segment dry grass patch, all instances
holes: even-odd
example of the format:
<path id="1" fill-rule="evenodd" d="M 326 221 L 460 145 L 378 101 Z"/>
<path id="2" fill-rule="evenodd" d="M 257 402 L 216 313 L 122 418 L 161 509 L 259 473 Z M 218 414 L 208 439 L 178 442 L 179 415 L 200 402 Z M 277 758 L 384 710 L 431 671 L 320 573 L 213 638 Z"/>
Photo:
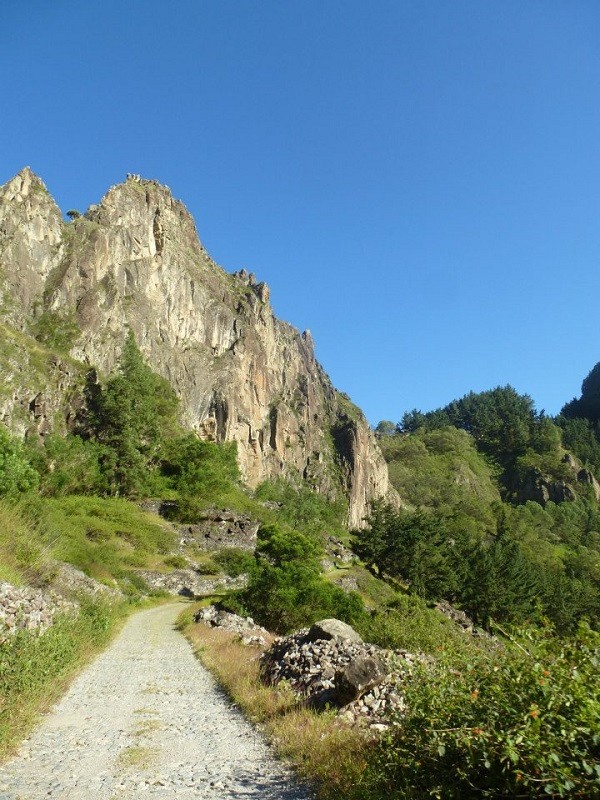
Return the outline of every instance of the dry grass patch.
<path id="1" fill-rule="evenodd" d="M 252 721 L 260 723 L 279 753 L 293 764 L 300 775 L 316 785 L 319 799 L 343 797 L 350 800 L 361 796 L 361 777 L 367 762 L 367 755 L 372 743 L 366 734 L 344 724 L 332 713 L 318 713 L 304 707 L 288 686 L 283 683 L 274 688 L 262 684 L 259 677 L 259 659 L 261 648 L 242 645 L 233 633 L 189 622 L 182 630 L 192 644 L 196 654 L 214 675 L 232 699 Z"/>

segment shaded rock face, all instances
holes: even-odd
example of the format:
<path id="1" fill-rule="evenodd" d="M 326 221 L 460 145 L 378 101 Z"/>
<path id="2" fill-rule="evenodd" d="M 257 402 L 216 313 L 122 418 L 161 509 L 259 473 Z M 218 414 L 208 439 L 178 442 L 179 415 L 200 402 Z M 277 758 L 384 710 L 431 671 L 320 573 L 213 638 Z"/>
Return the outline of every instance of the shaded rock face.
<path id="1" fill-rule="evenodd" d="M 69 354 L 78 361 L 96 366 L 105 376 L 116 366 L 129 325 L 143 354 L 153 369 L 169 380 L 181 400 L 182 421 L 203 438 L 219 442 L 236 440 L 241 473 L 250 486 L 277 476 L 298 476 L 331 498 L 342 488 L 349 500 L 349 525 L 360 526 L 370 500 L 391 493 L 386 465 L 363 414 L 337 393 L 315 358 L 312 337 L 273 317 L 268 287 L 243 270 L 231 276 L 216 265 L 200 243 L 193 220 L 181 202 L 174 199 L 166 186 L 134 176 L 109 190 L 100 203 L 67 225 L 43 183 L 26 168 L 0 190 L 0 291 L 11 324 L 24 331 L 33 315 L 42 309 L 59 317 L 73 315 L 81 331 Z"/>
<path id="2" fill-rule="evenodd" d="M 593 491 L 596 501 L 600 501 L 600 485 L 591 472 L 583 467 L 570 453 L 566 453 L 562 460 L 572 475 L 566 480 L 555 480 L 536 469 L 531 469 L 517 492 L 517 501 L 523 503 L 532 500 L 543 506 L 548 502 L 559 503 L 577 500 L 578 484 L 580 489 L 584 486 L 589 486 Z"/>

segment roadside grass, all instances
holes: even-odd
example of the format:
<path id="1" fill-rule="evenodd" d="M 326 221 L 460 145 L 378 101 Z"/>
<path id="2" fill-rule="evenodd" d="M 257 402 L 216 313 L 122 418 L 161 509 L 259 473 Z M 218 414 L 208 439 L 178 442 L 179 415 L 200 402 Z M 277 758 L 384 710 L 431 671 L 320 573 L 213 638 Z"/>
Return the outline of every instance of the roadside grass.
<path id="1" fill-rule="evenodd" d="M 0 500 L 0 580 L 17 585 L 28 583 L 34 585 L 42 584 L 52 575 L 52 561 L 48 548 L 42 541 L 38 526 L 28 519 L 21 506 L 17 503 Z"/>
<path id="2" fill-rule="evenodd" d="M 287 759 L 296 769 L 300 777 L 315 785 L 320 800 L 331 800 L 342 797 L 348 800 L 361 797 L 361 780 L 373 742 L 367 735 L 343 724 L 331 713 L 318 713 L 304 707 L 284 683 L 272 688 L 262 684 L 259 677 L 259 664 L 260 648 L 242 645 L 234 634 L 191 622 L 196 606 L 186 609 L 180 618 L 180 628 L 191 643 L 197 656 L 213 674 L 231 698 L 244 712 L 249 719 L 261 726 L 281 756 Z"/>
<path id="3" fill-rule="evenodd" d="M 79 615 L 64 615 L 56 619 L 54 624 L 41 635 L 28 631 L 20 631 L 0 645 L 0 762 L 12 754 L 18 745 L 30 732 L 41 714 L 60 698 L 73 678 L 98 653 L 102 650 L 119 629 L 126 616 L 127 604 L 110 605 L 97 601 L 83 602 Z"/>
<path id="4" fill-rule="evenodd" d="M 165 569 L 164 559 L 176 537 L 171 526 L 127 501 L 92 497 L 67 497 L 54 500 L 25 496 L 17 503 L 0 500 L 0 580 L 16 585 L 49 586 L 56 571 L 56 559 L 71 563 L 93 577 L 123 590 L 124 598 L 119 603 L 77 596 L 81 608 L 78 614 L 57 616 L 52 626 L 43 633 L 22 630 L 0 642 L 0 760 L 7 758 L 32 729 L 41 713 L 60 697 L 76 674 L 100 652 L 117 632 L 129 613 L 150 594 L 158 601 L 162 593 L 149 591 L 136 573 L 133 563 L 142 566 L 161 565 Z"/>

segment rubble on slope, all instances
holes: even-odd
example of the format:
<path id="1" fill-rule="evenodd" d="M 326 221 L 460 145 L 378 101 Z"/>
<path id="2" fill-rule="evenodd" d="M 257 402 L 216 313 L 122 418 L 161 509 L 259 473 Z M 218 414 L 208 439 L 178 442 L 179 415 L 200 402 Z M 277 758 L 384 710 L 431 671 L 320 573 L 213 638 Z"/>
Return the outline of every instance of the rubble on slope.
<path id="1" fill-rule="evenodd" d="M 361 641 L 338 637 L 319 639 L 322 623 L 317 623 L 311 629 L 303 629 L 292 635 L 276 639 L 272 646 L 261 656 L 261 678 L 273 686 L 283 680 L 311 706 L 318 708 L 330 707 L 339 709 L 339 717 L 352 724 L 365 724 L 376 730 L 383 730 L 404 708 L 402 688 L 414 664 L 428 660 L 425 656 L 412 654 L 402 650 L 391 651 Z"/>
<path id="2" fill-rule="evenodd" d="M 247 576 L 243 575 L 234 578 L 224 575 L 202 575 L 191 569 L 177 569 L 169 573 L 147 570 L 137 570 L 136 574 L 140 577 L 152 588 L 187 597 L 193 597 L 211 594 L 216 591 L 231 590 L 243 588 L 247 580 Z"/>
<path id="3" fill-rule="evenodd" d="M 62 613 L 76 613 L 80 607 L 77 603 L 67 600 L 55 591 L 38 589 L 31 587 L 18 587 L 6 582 L 0 582 L 0 644 L 20 630 L 34 630 L 41 634 L 52 625 L 55 615 Z"/>
<path id="4" fill-rule="evenodd" d="M 266 629 L 256 625 L 251 617 L 244 617 L 219 609 L 214 604 L 199 610 L 194 617 L 194 622 L 202 622 L 213 627 L 219 627 L 232 632 L 239 634 L 241 641 L 244 645 L 252 645 L 265 646 L 272 641 L 272 636 Z"/>

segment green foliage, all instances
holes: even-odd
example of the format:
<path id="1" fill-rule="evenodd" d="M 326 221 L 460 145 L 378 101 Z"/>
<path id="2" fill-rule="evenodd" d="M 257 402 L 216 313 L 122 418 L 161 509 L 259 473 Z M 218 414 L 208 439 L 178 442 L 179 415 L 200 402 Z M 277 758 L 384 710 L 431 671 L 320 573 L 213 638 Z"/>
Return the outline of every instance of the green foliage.
<path id="1" fill-rule="evenodd" d="M 229 495 L 235 495 L 238 490 L 240 477 L 237 462 L 237 452 L 236 443 L 218 444 L 202 441 L 192 432 L 184 436 L 171 439 L 164 444 L 162 455 L 162 470 L 172 488 L 176 490 L 180 498 L 177 507 L 177 517 L 184 522 L 195 522 L 201 517 L 207 506 L 225 503 Z"/>
<path id="2" fill-rule="evenodd" d="M 423 667 L 406 687 L 406 710 L 398 728 L 385 738 L 370 759 L 366 780 L 370 795 L 403 798 L 436 797 L 451 800 L 488 797 L 597 797 L 600 793 L 600 684 L 597 679 L 600 650 L 600 637 L 584 626 L 574 639 L 562 642 L 538 632 L 523 632 L 516 644 L 492 653 L 469 654 L 468 658 L 446 657 L 441 653 L 433 666 Z"/>
<path id="3" fill-rule="evenodd" d="M 364 615 L 363 603 L 356 593 L 347 594 L 320 577 L 319 548 L 311 538 L 301 533 L 288 531 L 276 526 L 264 526 L 259 529 L 255 564 L 251 567 L 248 587 L 239 594 L 239 600 L 258 622 L 272 630 L 283 633 L 293 630 L 325 617 L 336 617 L 353 624 Z"/>
<path id="4" fill-rule="evenodd" d="M 55 434 L 45 437 L 43 447 L 30 448 L 31 459 L 40 475 L 40 492 L 47 496 L 62 496 L 72 494 L 106 494 L 109 488 L 107 477 L 103 471 L 102 465 L 106 455 L 106 449 L 95 441 L 85 440 L 78 436 L 70 434 L 65 437 Z"/>
<path id="5" fill-rule="evenodd" d="M 423 599 L 415 595 L 399 594 L 394 600 L 383 607 L 376 610 L 358 624 L 358 629 L 365 640 L 389 649 L 404 649 L 412 653 L 421 652 L 438 657 L 440 652 L 444 651 L 453 653 L 457 652 L 466 656 L 470 653 L 480 649 L 479 640 L 467 636 L 452 622 L 436 610 L 428 607 Z"/>
<path id="6" fill-rule="evenodd" d="M 151 476 L 158 466 L 164 442 L 178 430 L 176 415 L 178 404 L 175 394 L 167 381 L 154 373 L 144 362 L 130 330 L 124 346 L 117 374 L 111 376 L 103 387 L 97 384 L 94 372 L 88 376 L 87 395 L 89 413 L 84 430 L 102 447 L 101 466 L 108 483 L 109 492 L 115 495 L 122 494 L 134 496 L 146 493 L 151 485 Z"/>
<path id="7" fill-rule="evenodd" d="M 31 326 L 31 331 L 35 339 L 49 349 L 57 350 L 66 353 L 71 349 L 80 335 L 81 330 L 73 314 L 69 314 L 46 309 L 37 316 Z"/>
<path id="8" fill-rule="evenodd" d="M 431 431 L 422 428 L 412 435 L 398 435 L 380 440 L 380 445 L 389 467 L 390 479 L 404 501 L 415 508 L 433 510 L 445 516 L 461 514 L 463 527 L 467 526 L 473 531 L 492 531 L 496 520 L 490 506 L 500 498 L 495 482 L 495 473 L 483 456 L 477 452 L 473 438 L 464 431 L 449 426 Z"/>
<path id="9" fill-rule="evenodd" d="M 214 554 L 213 559 L 228 576 L 235 577 L 247 573 L 251 570 L 255 563 L 254 555 L 244 550 L 237 548 L 224 548 Z"/>
<path id="10" fill-rule="evenodd" d="M 0 497 L 15 498 L 20 494 L 37 488 L 39 476 L 30 464 L 23 447 L 17 440 L 12 437 L 4 427 L 0 425 Z"/>
<path id="11" fill-rule="evenodd" d="M 531 398 L 527 395 L 519 395 L 510 385 L 479 393 L 470 393 L 440 409 L 424 414 L 416 410 L 404 415 L 400 428 L 404 433 L 414 433 L 419 430 L 432 431 L 449 425 L 469 433 L 478 450 L 493 464 L 497 464 L 500 469 L 499 475 L 505 496 L 509 497 L 526 470 L 535 467 L 553 477 L 562 478 L 567 474 L 559 462 L 562 455 L 560 432 L 555 424 L 542 413 L 537 415 Z"/>
<path id="12" fill-rule="evenodd" d="M 17 585 L 24 583 L 38 585 L 47 582 L 52 573 L 52 565 L 48 550 L 43 544 L 39 528 L 20 502 L 8 501 L 4 498 L 0 503 L 0 581 L 4 580 Z"/>
<path id="13" fill-rule="evenodd" d="M 443 518 L 428 512 L 397 511 L 390 505 L 378 501 L 373 503 L 371 513 L 367 520 L 367 527 L 353 532 L 353 549 L 368 566 L 377 569 L 378 574 L 400 579 L 407 584 L 412 592 L 428 599 L 453 598 L 460 589 L 459 572 L 468 547 L 468 541 L 464 538 L 460 541 L 448 534 Z"/>
<path id="14" fill-rule="evenodd" d="M 506 534 L 501 534 L 486 546 L 475 548 L 469 555 L 466 578 L 460 590 L 459 598 L 463 607 L 476 622 L 485 627 L 490 627 L 493 620 L 502 621 L 522 621 L 531 618 L 535 613 L 541 593 L 537 575 L 531 563 L 524 555 L 519 543 Z"/>
<path id="15" fill-rule="evenodd" d="M 583 418 L 569 418 L 565 416 L 559 416 L 555 422 L 561 427 L 564 446 L 573 453 L 587 467 L 592 471 L 596 478 L 600 480 L 600 424 Z"/>
<path id="16" fill-rule="evenodd" d="M 335 533 L 343 535 L 345 531 L 344 524 L 348 507 L 343 499 L 333 502 L 318 494 L 306 485 L 295 485 L 281 479 L 262 483 L 257 489 L 255 495 L 257 500 L 264 502 L 277 503 L 279 507 L 277 515 L 278 519 L 285 521 L 288 525 L 309 535 L 320 537 L 324 533 Z"/>
<path id="17" fill-rule="evenodd" d="M 491 620 L 524 620 L 535 612 L 541 592 L 535 571 L 518 541 L 499 525 L 497 536 L 473 540 L 449 519 L 427 512 L 399 511 L 380 501 L 373 503 L 366 527 L 353 533 L 353 549 L 367 565 L 377 570 L 379 575 L 401 580 L 411 593 L 430 600 L 446 599 L 461 604 L 480 625 L 489 626 Z"/>

